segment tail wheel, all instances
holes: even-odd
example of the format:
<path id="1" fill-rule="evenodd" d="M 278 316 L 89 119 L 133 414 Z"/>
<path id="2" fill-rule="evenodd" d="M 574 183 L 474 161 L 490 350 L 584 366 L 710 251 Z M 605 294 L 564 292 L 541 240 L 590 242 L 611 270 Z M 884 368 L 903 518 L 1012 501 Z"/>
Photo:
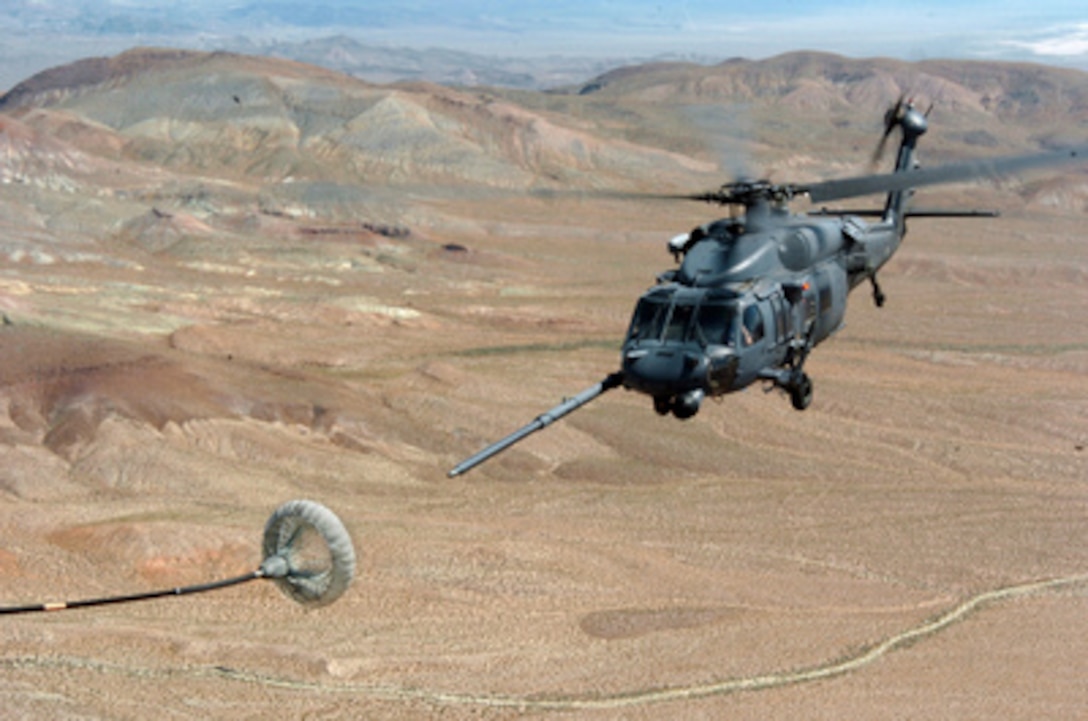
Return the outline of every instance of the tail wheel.
<path id="1" fill-rule="evenodd" d="M 811 378 L 806 374 L 802 373 L 800 378 L 796 384 L 789 389 L 791 401 L 794 408 L 800 412 L 808 408 L 812 401 L 813 395 L 813 384 Z"/>

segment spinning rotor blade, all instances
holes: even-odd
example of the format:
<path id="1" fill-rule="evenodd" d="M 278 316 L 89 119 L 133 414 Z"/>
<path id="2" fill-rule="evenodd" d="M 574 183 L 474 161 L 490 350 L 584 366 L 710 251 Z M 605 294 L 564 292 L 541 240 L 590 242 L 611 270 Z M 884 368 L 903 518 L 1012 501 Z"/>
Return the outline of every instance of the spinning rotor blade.
<path id="1" fill-rule="evenodd" d="M 704 200 L 704 194 L 680 193 L 662 193 L 598 189 L 575 190 L 539 188 L 527 191 L 528 197 L 547 200 L 576 200 L 580 199 L 595 200 L 620 200 L 624 201 L 639 200 Z"/>
<path id="2" fill-rule="evenodd" d="M 728 183 L 713 191 L 698 193 L 649 193 L 595 190 L 570 192 L 564 191 L 534 191 L 534 195 L 544 198 L 579 197 L 624 200 L 692 200 L 722 205 L 733 204 L 746 205 L 756 199 L 789 199 L 797 195 L 806 194 L 816 203 L 896 191 L 930 185 L 960 182 L 982 178 L 995 178 L 1036 168 L 1088 161 L 1088 145 L 1066 150 L 990 159 L 983 159 L 909 171 L 869 175 L 825 181 L 812 184 L 775 184 L 768 181 L 743 181 Z"/>
<path id="3" fill-rule="evenodd" d="M 805 193 L 815 203 L 904 190 L 915 187 L 997 177 L 1038 168 L 1085 161 L 1088 157 L 1088 146 L 1079 146 L 1071 149 L 1024 155 L 975 160 L 916 170 L 866 175 L 807 184 L 775 183 L 768 180 L 742 180 L 726 183 L 715 190 L 695 193 L 671 192 L 666 193 L 599 189 L 578 190 L 539 188 L 521 191 L 521 195 L 547 200 L 616 200 L 623 201 L 676 200 L 697 201 L 720 205 L 741 205 L 747 207 L 762 201 L 785 202 Z M 897 127 L 910 106 L 901 98 L 885 114 L 885 131 L 878 147 L 879 155 L 893 130 Z"/>
<path id="4" fill-rule="evenodd" d="M 972 161 L 904 172 L 864 176 L 827 181 L 809 185 L 794 186 L 795 192 L 808 194 L 814 203 L 903 190 L 920 186 L 958 182 L 1019 172 L 1035 168 L 1088 160 L 1088 145 L 1063 151 Z"/>

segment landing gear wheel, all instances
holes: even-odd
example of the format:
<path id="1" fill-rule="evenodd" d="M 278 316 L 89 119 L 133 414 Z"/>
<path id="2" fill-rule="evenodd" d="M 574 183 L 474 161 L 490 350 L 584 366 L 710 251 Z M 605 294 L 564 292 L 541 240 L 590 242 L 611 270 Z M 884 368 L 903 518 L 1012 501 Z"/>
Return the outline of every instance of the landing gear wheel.
<path id="1" fill-rule="evenodd" d="M 813 395 L 813 384 L 810 378 L 806 374 L 802 373 L 798 382 L 789 389 L 792 406 L 798 411 L 802 411 L 808 408 L 812 401 Z"/>
<path id="2" fill-rule="evenodd" d="M 673 409 L 673 402 L 671 398 L 664 396 L 655 396 L 653 400 L 655 412 L 659 415 L 664 416 L 669 414 Z"/>

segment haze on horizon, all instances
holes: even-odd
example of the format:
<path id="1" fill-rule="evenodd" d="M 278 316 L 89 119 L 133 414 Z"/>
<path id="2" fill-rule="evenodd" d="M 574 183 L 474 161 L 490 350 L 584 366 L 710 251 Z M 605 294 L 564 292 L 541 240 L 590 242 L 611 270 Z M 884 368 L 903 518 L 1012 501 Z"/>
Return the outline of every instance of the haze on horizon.
<path id="1" fill-rule="evenodd" d="M 913 4 L 818 0 L 758 4 L 693 0 L 671 3 L 607 0 L 528 0 L 518 3 L 471 0 L 459 3 L 423 0 L 361 4 L 352 0 L 317 0 L 305 4 L 283 0 L 194 1 L 181 5 L 163 0 L 8 0 L 0 14 L 0 83 L 5 89 L 39 71 L 85 57 L 113 54 L 138 45 L 254 51 L 271 42 L 296 42 L 339 35 L 373 46 L 420 50 L 439 48 L 497 57 L 537 57 L 558 56 L 614 59 L 617 64 L 663 57 L 712 63 L 733 57 L 759 59 L 794 50 L 816 50 L 856 57 L 886 56 L 909 60 L 939 58 L 1026 61 L 1088 70 L 1088 13 L 1060 0 L 1007 4 L 967 0 L 921 0 Z"/>

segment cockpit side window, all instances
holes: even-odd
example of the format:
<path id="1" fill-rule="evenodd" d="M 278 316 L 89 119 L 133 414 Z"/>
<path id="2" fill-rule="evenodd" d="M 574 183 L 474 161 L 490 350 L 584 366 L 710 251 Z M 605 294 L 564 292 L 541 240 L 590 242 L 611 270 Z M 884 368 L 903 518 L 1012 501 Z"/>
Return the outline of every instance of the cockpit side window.
<path id="1" fill-rule="evenodd" d="M 697 316 L 696 329 L 699 341 L 705 344 L 724 345 L 733 345 L 733 321 L 735 314 L 735 307 L 721 303 L 709 302 L 701 305 Z"/>
<path id="2" fill-rule="evenodd" d="M 762 313 L 757 305 L 750 305 L 745 310 L 743 316 L 742 336 L 744 345 L 747 346 L 757 343 L 763 339 L 765 332 L 763 317 Z"/>
<path id="3" fill-rule="evenodd" d="M 782 296 L 776 293 L 770 297 L 771 305 L 771 312 L 774 320 L 775 332 L 774 341 L 778 344 L 785 342 L 787 335 L 788 320 L 787 311 L 784 305 Z"/>

